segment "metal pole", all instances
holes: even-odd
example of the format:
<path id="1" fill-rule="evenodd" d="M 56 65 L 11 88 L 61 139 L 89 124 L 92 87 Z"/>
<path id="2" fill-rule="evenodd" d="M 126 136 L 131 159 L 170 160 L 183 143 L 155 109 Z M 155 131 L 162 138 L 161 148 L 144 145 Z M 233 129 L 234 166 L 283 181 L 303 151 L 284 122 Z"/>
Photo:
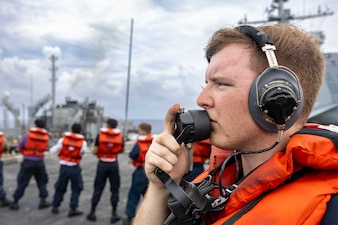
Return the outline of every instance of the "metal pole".
<path id="1" fill-rule="evenodd" d="M 131 20 L 130 36 L 129 51 L 128 67 L 127 82 L 126 96 L 125 113 L 124 127 L 123 134 L 125 138 L 127 134 L 127 130 L 128 112 L 129 99 L 129 95 L 130 77 L 131 63 L 132 53 L 132 49 L 133 31 L 133 17 Z"/>
<path id="2" fill-rule="evenodd" d="M 56 76 L 55 74 L 57 69 L 59 68 L 55 67 L 55 62 L 58 58 L 57 56 L 53 55 L 51 55 L 50 59 L 52 63 L 52 68 L 50 69 L 52 73 L 52 77 L 51 81 L 52 85 L 52 98 L 51 115 L 51 125 L 50 129 L 53 130 L 54 126 L 54 117 L 55 99 L 55 90 Z"/>

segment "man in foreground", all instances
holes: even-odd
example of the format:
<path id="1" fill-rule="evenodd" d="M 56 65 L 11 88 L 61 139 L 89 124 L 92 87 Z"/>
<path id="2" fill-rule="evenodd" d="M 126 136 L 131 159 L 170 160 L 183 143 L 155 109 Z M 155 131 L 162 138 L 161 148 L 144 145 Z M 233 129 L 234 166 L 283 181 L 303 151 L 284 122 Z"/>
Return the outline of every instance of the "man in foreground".
<path id="1" fill-rule="evenodd" d="M 209 174 L 212 178 L 214 189 L 208 193 L 221 202 L 211 210 L 204 211 L 191 219 L 206 224 L 312 224 L 336 224 L 333 207 L 336 203 L 338 188 L 338 165 L 335 160 L 338 155 L 334 142 L 338 136 L 334 127 L 313 125 L 304 127 L 315 101 L 323 79 L 325 62 L 318 42 L 294 26 L 287 24 L 254 27 L 246 26 L 220 29 L 213 34 L 206 48 L 206 57 L 209 63 L 206 72 L 206 83 L 197 100 L 198 105 L 206 110 L 210 118 L 211 124 L 210 143 L 220 149 L 236 150 L 234 154 L 225 159 L 216 169 L 202 174 L 196 179 L 202 181 Z M 170 213 L 168 206 L 168 198 L 170 193 L 164 184 L 159 180 L 154 171 L 159 168 L 168 174 L 179 184 L 188 169 L 188 154 L 183 144 L 179 145 L 173 136 L 175 117 L 180 107 L 177 103 L 169 109 L 165 119 L 165 131 L 155 139 L 146 156 L 145 170 L 149 180 L 149 187 L 135 219 L 134 225 L 155 224 L 163 224 Z M 174 216 L 171 222 L 165 224 L 179 224 L 186 221 L 179 221 Z"/>

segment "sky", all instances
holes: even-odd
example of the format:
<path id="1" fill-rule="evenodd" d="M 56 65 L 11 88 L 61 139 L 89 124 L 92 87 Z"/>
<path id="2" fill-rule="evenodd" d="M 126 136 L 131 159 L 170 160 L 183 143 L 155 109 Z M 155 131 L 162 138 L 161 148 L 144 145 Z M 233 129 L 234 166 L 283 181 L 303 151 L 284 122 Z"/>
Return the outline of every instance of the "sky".
<path id="1" fill-rule="evenodd" d="M 271 0 L 240 0 L 234 1 L 218 0 L 72 0 L 1 0 L 0 9 L 0 83 L 1 99 L 6 98 L 14 108 L 21 110 L 21 119 L 24 120 L 27 107 L 33 105 L 46 96 L 52 94 L 52 66 L 51 55 L 56 56 L 55 104 L 64 104 L 66 96 L 81 103 L 87 99 L 104 108 L 105 116 L 123 119 L 127 115 L 127 119 L 162 119 L 170 106 L 178 103 L 187 110 L 198 109 L 196 100 L 204 84 L 205 71 L 207 64 L 204 55 L 204 49 L 213 32 L 223 27 L 234 27 L 246 15 L 248 21 L 265 20 L 267 16 L 265 9 L 271 5 Z M 338 30 L 335 23 L 338 19 L 338 1 L 334 0 L 290 0 L 285 4 L 285 8 L 290 8 L 293 15 L 297 16 L 317 13 L 318 5 L 322 11 L 329 8 L 335 15 L 301 21 L 297 20 L 291 22 L 308 31 L 322 30 L 327 38 L 321 48 L 325 52 L 338 52 Z M 0 105 L 0 128 L 3 120 L 4 105 Z M 51 107 L 51 101 L 43 107 Z M 129 109 L 126 114 L 126 104 Z"/>

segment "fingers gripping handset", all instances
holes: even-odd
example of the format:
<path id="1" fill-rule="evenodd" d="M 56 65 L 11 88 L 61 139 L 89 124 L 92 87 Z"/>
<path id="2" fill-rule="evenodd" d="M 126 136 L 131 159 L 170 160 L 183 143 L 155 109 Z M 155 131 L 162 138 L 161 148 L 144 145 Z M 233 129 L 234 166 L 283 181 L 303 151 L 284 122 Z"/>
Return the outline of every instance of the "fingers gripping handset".
<path id="1" fill-rule="evenodd" d="M 156 176 L 161 180 L 166 187 L 171 193 L 171 197 L 169 200 L 169 208 L 171 208 L 172 212 L 165 222 L 165 224 L 171 224 L 175 218 L 179 218 L 179 220 L 187 222 L 191 222 L 195 216 L 201 210 L 206 206 L 207 202 L 206 198 L 201 198 L 201 196 L 197 189 L 193 184 L 185 183 L 185 186 L 189 186 L 191 188 L 183 187 L 184 191 L 167 173 L 158 168 L 155 171 Z M 200 141 L 209 138 L 211 129 L 210 124 L 210 120 L 206 111 L 202 110 L 193 110 L 185 112 L 184 113 L 184 109 L 180 109 L 176 115 L 175 125 L 174 136 L 179 144 L 186 143 L 184 144 L 189 144 L 193 142 Z M 190 189 L 194 191 L 189 194 L 185 192 Z M 191 207 L 191 205 L 195 205 L 195 207 Z M 178 215 L 184 212 L 183 215 Z M 196 194 L 198 197 L 194 197 Z M 173 210 L 174 207 L 177 210 Z M 199 199 L 196 201 L 194 200 Z"/>
<path id="2" fill-rule="evenodd" d="M 204 140 L 209 138 L 211 129 L 209 116 L 205 110 L 192 110 L 185 112 L 181 107 L 176 115 L 175 125 L 174 136 L 179 144 L 183 143 L 188 144 L 198 141 Z M 154 172 L 165 185 L 164 177 L 169 177 L 169 175 L 164 175 L 164 173 L 161 169 L 157 168 Z"/>

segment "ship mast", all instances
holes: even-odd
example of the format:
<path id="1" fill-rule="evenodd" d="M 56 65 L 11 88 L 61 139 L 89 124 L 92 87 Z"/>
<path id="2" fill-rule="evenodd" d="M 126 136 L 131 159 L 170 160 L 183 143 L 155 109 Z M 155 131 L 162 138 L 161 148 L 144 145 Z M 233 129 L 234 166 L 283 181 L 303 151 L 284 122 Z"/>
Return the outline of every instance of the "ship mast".
<path id="1" fill-rule="evenodd" d="M 245 14 L 244 19 L 243 19 L 238 22 L 238 24 L 257 24 L 273 22 L 280 23 L 288 23 L 292 20 L 301 20 L 314 18 L 321 17 L 330 16 L 334 14 L 335 13 L 328 8 L 327 8 L 323 11 L 322 11 L 320 6 L 318 6 L 317 13 L 313 14 L 304 15 L 298 16 L 296 16 L 292 14 L 290 9 L 284 9 L 284 4 L 289 0 L 273 0 L 269 8 L 266 9 L 268 16 L 266 20 L 248 21 L 246 16 Z M 322 31 L 315 31 L 317 32 L 312 32 L 312 36 L 313 36 L 319 39 L 320 43 L 322 43 L 325 37 Z M 273 12 L 277 11 L 277 14 Z"/>
<path id="2" fill-rule="evenodd" d="M 300 16 L 296 16 L 291 14 L 291 10 L 289 9 L 284 9 L 284 3 L 288 1 L 289 0 L 273 0 L 273 1 L 270 6 L 270 8 L 267 8 L 266 11 L 268 15 L 268 19 L 266 20 L 254 21 L 248 21 L 245 14 L 245 18 L 241 20 L 240 19 L 239 24 L 252 24 L 265 23 L 272 22 L 283 23 L 287 23 L 291 20 L 300 20 L 314 18 L 318 17 L 329 16 L 334 14 L 335 13 L 328 8 L 325 9 L 325 11 L 322 11 L 320 6 L 318 6 L 317 13 L 315 14 L 311 14 Z M 274 15 L 273 12 L 276 11 L 277 9 L 277 15 Z"/>

